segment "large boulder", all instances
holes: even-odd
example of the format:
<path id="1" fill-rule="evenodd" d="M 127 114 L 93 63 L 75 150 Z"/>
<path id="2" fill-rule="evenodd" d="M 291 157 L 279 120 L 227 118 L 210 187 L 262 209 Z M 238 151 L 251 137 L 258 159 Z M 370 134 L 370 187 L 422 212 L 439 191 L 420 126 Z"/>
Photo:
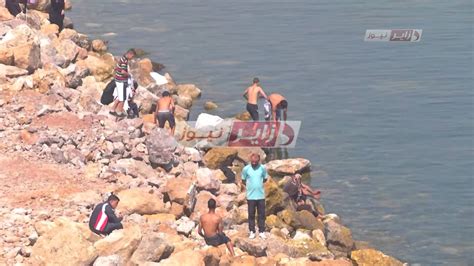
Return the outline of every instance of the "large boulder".
<path id="1" fill-rule="evenodd" d="M 177 143 L 174 137 L 169 134 L 168 130 L 156 127 L 152 131 L 150 135 L 147 136 L 145 143 L 147 147 L 149 155 L 149 159 L 152 164 L 160 166 L 164 166 L 168 165 L 172 163 L 174 159 L 174 152 L 177 146 Z"/>
<path id="2" fill-rule="evenodd" d="M 76 43 L 71 40 L 67 39 L 57 39 L 52 42 L 52 43 L 54 47 L 57 51 L 59 55 L 64 57 L 66 61 L 64 67 L 67 67 L 70 63 L 74 63 L 76 60 L 81 50 L 81 49 Z"/>
<path id="3" fill-rule="evenodd" d="M 257 147 L 245 147 L 241 148 L 236 149 L 238 150 L 237 157 L 243 161 L 249 163 L 251 158 L 250 158 L 252 154 L 256 154 L 260 155 L 260 162 L 262 163 L 264 162 L 266 158 L 266 154 L 265 153 L 261 148 Z"/>
<path id="4" fill-rule="evenodd" d="M 139 225 L 131 225 L 129 226 L 125 226 L 125 228 L 120 230 L 116 230 L 106 237 L 94 243 L 94 246 L 100 256 L 107 256 L 117 254 L 122 258 L 124 262 L 128 262 L 130 259 L 133 253 L 137 248 L 142 238 L 142 234 Z"/>
<path id="5" fill-rule="evenodd" d="M 113 55 L 107 53 L 102 55 L 98 55 L 90 54 L 85 60 L 87 67 L 90 71 L 97 81 L 105 81 L 113 77 L 113 72 L 115 65 L 115 60 Z"/>
<path id="6" fill-rule="evenodd" d="M 284 192 L 272 178 L 268 178 L 264 185 L 265 189 L 266 198 L 265 199 L 266 207 L 265 205 L 267 215 L 275 214 L 284 209 L 291 203 L 291 199 L 290 201 L 288 194 Z"/>
<path id="7" fill-rule="evenodd" d="M 142 239 L 140 243 L 135 251 L 132 256 L 130 261 L 137 265 L 141 265 L 147 262 L 158 262 L 169 257 L 174 250 L 174 246 L 168 243 L 166 238 L 164 238 L 164 235 L 159 233 L 147 233 Z"/>
<path id="8" fill-rule="evenodd" d="M 181 84 L 176 86 L 176 91 L 179 96 L 183 96 L 182 95 L 190 97 L 193 99 L 195 99 L 199 98 L 201 94 L 201 90 L 193 84 Z"/>
<path id="9" fill-rule="evenodd" d="M 205 265 L 204 260 L 204 256 L 201 252 L 193 250 L 184 250 L 179 252 L 173 253 L 168 259 L 160 261 L 160 265 L 165 266 L 180 266 L 184 265 L 189 266 L 203 266 Z"/>
<path id="10" fill-rule="evenodd" d="M 312 213 L 306 210 L 302 210 L 297 212 L 297 218 L 299 222 L 302 225 L 298 228 L 309 230 L 311 231 L 319 229 L 320 230 L 324 230 L 324 225 L 321 220 L 317 219 Z"/>
<path id="11" fill-rule="evenodd" d="M 13 51 L 14 59 L 14 65 L 21 68 L 25 69 L 31 72 L 41 67 L 42 64 L 41 59 L 41 53 L 40 46 L 38 42 L 31 42 L 15 47 Z"/>
<path id="12" fill-rule="evenodd" d="M 101 110 L 102 106 L 99 101 L 101 96 L 102 90 L 105 86 L 105 84 L 101 82 L 97 82 L 96 78 L 92 76 L 88 76 L 82 80 L 82 85 L 76 89 L 81 92 L 79 102 L 80 105 L 85 111 L 90 112 L 97 113 Z"/>
<path id="13" fill-rule="evenodd" d="M 355 265 L 360 266 L 370 266 L 374 265 L 383 266 L 400 266 L 404 265 L 402 262 L 394 258 L 384 254 L 378 250 L 370 249 L 364 249 L 351 252 L 351 258 Z"/>
<path id="14" fill-rule="evenodd" d="M 329 249 L 334 253 L 347 256 L 354 248 L 354 241 L 352 237 L 352 234 L 350 229 L 332 220 L 325 223 L 325 235 L 328 246 Z"/>
<path id="15" fill-rule="evenodd" d="M 203 160 L 206 166 L 212 169 L 218 169 L 222 167 L 229 166 L 237 156 L 237 150 L 233 148 L 221 147 L 219 148 L 213 148 L 207 152 L 204 156 Z"/>
<path id="16" fill-rule="evenodd" d="M 13 51 L 8 49 L 0 49 L 0 64 L 9 65 L 13 65 L 14 60 Z"/>
<path id="17" fill-rule="evenodd" d="M 66 82 L 66 86 L 70 88 L 76 89 L 78 87 L 82 85 L 82 80 L 87 76 L 91 73 L 90 72 L 86 65 L 84 61 L 80 61 L 75 64 L 71 64 L 66 68 L 61 70 L 61 73 L 64 77 Z"/>
<path id="18" fill-rule="evenodd" d="M 53 85 L 55 85 L 61 88 L 64 88 L 66 83 L 64 78 L 62 74 L 58 71 L 56 67 L 51 65 L 47 65 L 43 68 L 39 69 L 34 72 L 33 77 L 33 88 L 39 92 L 44 94 L 48 92 Z"/>
<path id="19" fill-rule="evenodd" d="M 189 189 L 193 182 L 189 179 L 183 178 L 172 178 L 168 180 L 167 181 L 164 187 L 163 191 L 167 196 L 170 200 L 170 201 L 183 205 L 185 204 L 188 198 L 188 193 Z"/>
<path id="20" fill-rule="evenodd" d="M 13 15 L 10 14 L 8 10 L 9 9 L 6 9 L 3 5 L 1 6 L 0 7 L 0 21 L 6 21 L 10 20 L 14 18 Z"/>
<path id="21" fill-rule="evenodd" d="M 33 259 L 36 265 L 90 265 L 96 259 L 98 254 L 91 242 L 90 243 L 84 229 L 89 230 L 84 225 L 76 224 L 69 221 L 65 221 L 60 223 L 56 223 L 52 225 L 51 229 L 41 234 L 33 247 L 31 256 Z"/>
<path id="22" fill-rule="evenodd" d="M 150 193 L 150 190 L 139 188 L 134 188 L 118 192 L 118 196 L 120 200 L 118 207 L 119 212 L 125 214 L 129 214 L 136 213 L 141 215 L 150 214 L 162 213 L 166 211 L 162 197 L 156 193 Z"/>
<path id="23" fill-rule="evenodd" d="M 214 171 L 213 171 L 208 168 L 200 168 L 196 170 L 197 184 L 198 189 L 200 189 L 210 191 L 215 193 L 215 192 L 219 191 L 221 185 L 221 181 L 214 175 Z"/>
<path id="24" fill-rule="evenodd" d="M 243 251 L 255 257 L 258 257 L 267 256 L 267 244 L 262 241 L 263 240 L 257 239 L 251 239 L 240 237 L 236 239 L 235 240 L 235 246 L 239 248 Z"/>
<path id="25" fill-rule="evenodd" d="M 6 65 L 0 64 L 0 78 L 16 78 L 22 76 L 28 75 L 28 71 L 24 69 L 13 66 Z"/>
<path id="26" fill-rule="evenodd" d="M 155 170 L 150 166 L 142 161 L 136 160 L 129 158 L 131 159 L 119 159 L 115 164 L 110 165 L 109 170 L 113 172 L 119 172 L 128 175 L 132 176 L 133 178 L 148 179 L 154 179 L 159 177 L 159 172 Z"/>
<path id="27" fill-rule="evenodd" d="M 309 171 L 311 167 L 311 164 L 309 160 L 301 158 L 294 158 L 296 159 L 274 160 L 269 162 L 265 165 L 267 168 L 269 174 L 273 176 L 274 175 L 280 176 L 287 175 L 293 175 L 299 173 L 303 173 Z"/>

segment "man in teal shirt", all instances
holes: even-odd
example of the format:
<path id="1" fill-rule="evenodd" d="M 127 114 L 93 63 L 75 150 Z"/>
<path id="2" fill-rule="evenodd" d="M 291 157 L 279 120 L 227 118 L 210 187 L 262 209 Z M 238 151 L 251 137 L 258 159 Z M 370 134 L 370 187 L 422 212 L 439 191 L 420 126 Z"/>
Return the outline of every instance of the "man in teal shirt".
<path id="1" fill-rule="evenodd" d="M 264 166 L 260 165 L 260 156 L 257 154 L 251 154 L 251 163 L 243 168 L 242 175 L 242 184 L 246 187 L 246 191 L 248 207 L 249 238 L 255 238 L 255 212 L 256 210 L 258 215 L 257 219 L 258 221 L 259 237 L 265 239 L 265 202 L 265 198 L 264 183 L 267 179 L 267 172 Z"/>

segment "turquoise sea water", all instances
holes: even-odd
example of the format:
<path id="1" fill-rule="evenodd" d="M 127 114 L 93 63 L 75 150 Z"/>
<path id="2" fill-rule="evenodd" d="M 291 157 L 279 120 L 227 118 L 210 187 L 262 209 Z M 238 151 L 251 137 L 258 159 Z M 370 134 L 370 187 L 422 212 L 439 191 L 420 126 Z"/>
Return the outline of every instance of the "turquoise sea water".
<path id="1" fill-rule="evenodd" d="M 109 39 L 112 53 L 119 54 L 131 47 L 139 47 L 151 53 L 153 59 L 166 65 L 177 81 L 197 84 L 204 92 L 203 98 L 193 109 L 193 116 L 201 111 L 203 101 L 212 100 L 221 106 L 216 114 L 230 116 L 245 109 L 241 94 L 254 76 L 259 76 L 266 92 L 280 92 L 289 98 L 289 119 L 303 121 L 296 149 L 289 150 L 290 157 L 300 156 L 310 159 L 314 166 L 310 182 L 323 190 L 323 201 L 327 209 L 340 215 L 357 239 L 368 241 L 386 253 L 414 264 L 429 265 L 474 265 L 474 206 L 473 39 L 473 13 L 472 0 L 440 1 L 429 0 L 375 1 L 316 1 L 304 0 L 286 1 L 264 0 L 219 1 L 163 0 L 111 1 L 76 0 L 71 15 L 78 30 L 97 38 Z M 363 41 L 365 29 L 391 29 L 412 28 L 423 29 L 422 41 L 418 43 L 372 43 Z"/>

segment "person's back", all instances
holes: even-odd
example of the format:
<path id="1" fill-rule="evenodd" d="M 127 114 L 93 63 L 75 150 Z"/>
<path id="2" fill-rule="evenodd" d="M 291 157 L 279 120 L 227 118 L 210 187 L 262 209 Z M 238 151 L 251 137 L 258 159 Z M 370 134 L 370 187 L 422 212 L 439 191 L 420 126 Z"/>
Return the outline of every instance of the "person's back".
<path id="1" fill-rule="evenodd" d="M 272 93 L 272 94 L 268 96 L 268 101 L 270 102 L 272 111 L 272 117 L 274 121 L 278 121 L 282 119 L 282 112 L 283 114 L 283 118 L 286 122 L 288 102 L 285 97 L 284 97 L 280 94 L 276 93 Z"/>
<path id="2" fill-rule="evenodd" d="M 170 127 L 170 131 L 171 135 L 174 135 L 175 123 L 174 114 L 174 103 L 173 99 L 168 91 L 166 91 L 162 93 L 162 97 L 158 100 L 155 115 L 155 123 L 157 123 L 158 124 L 160 128 L 164 128 L 166 122 L 168 121 Z"/>
<path id="3" fill-rule="evenodd" d="M 247 88 L 248 93 L 248 97 L 247 102 L 250 104 L 257 104 L 258 100 L 259 93 L 262 89 L 261 87 L 256 84 L 253 84 L 253 85 Z"/>
<path id="4" fill-rule="evenodd" d="M 276 109 L 276 107 L 282 100 L 286 100 L 285 99 L 281 94 L 275 93 L 273 93 L 268 96 L 268 99 L 272 105 L 273 106 L 271 107 Z"/>
<path id="5" fill-rule="evenodd" d="M 201 215 L 199 224 L 198 229 L 198 234 L 204 237 L 206 244 L 216 247 L 225 244 L 233 257 L 234 255 L 233 244 L 229 238 L 224 234 L 223 229 L 222 218 L 215 213 L 216 205 L 216 201 L 213 199 L 209 199 L 208 204 L 209 212 L 205 214 Z"/>
<path id="6" fill-rule="evenodd" d="M 219 226 L 222 220 L 222 218 L 216 214 L 214 213 L 208 213 L 202 215 L 200 220 L 201 222 L 202 228 L 206 237 L 212 237 L 219 233 Z"/>

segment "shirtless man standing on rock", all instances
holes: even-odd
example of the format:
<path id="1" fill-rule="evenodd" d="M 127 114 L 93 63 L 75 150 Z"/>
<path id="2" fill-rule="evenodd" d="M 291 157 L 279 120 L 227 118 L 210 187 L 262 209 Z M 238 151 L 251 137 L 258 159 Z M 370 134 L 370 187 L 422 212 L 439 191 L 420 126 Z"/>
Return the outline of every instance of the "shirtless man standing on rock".
<path id="1" fill-rule="evenodd" d="M 158 124 L 160 128 L 164 128 L 166 121 L 168 121 L 170 128 L 170 132 L 172 136 L 174 135 L 175 127 L 174 108 L 175 110 L 173 99 L 168 91 L 164 91 L 162 94 L 162 97 L 158 100 L 155 115 L 155 123 L 157 123 Z"/>
<path id="2" fill-rule="evenodd" d="M 245 98 L 247 95 L 247 104 L 246 108 L 248 112 L 249 112 L 251 116 L 253 121 L 257 121 L 259 120 L 258 107 L 258 99 L 259 95 L 263 96 L 267 100 L 267 96 L 259 84 L 259 80 L 258 78 L 254 78 L 253 80 L 253 84 L 245 90 L 244 94 L 243 95 Z"/>
<path id="3" fill-rule="evenodd" d="M 235 256 L 233 245 L 231 241 L 223 232 L 223 225 L 221 217 L 215 213 L 216 205 L 216 201 L 213 199 L 209 199 L 208 204 L 209 211 L 207 214 L 203 214 L 200 218 L 200 222 L 198 228 L 198 234 L 204 237 L 206 244 L 215 247 L 225 244 L 232 256 Z"/>

